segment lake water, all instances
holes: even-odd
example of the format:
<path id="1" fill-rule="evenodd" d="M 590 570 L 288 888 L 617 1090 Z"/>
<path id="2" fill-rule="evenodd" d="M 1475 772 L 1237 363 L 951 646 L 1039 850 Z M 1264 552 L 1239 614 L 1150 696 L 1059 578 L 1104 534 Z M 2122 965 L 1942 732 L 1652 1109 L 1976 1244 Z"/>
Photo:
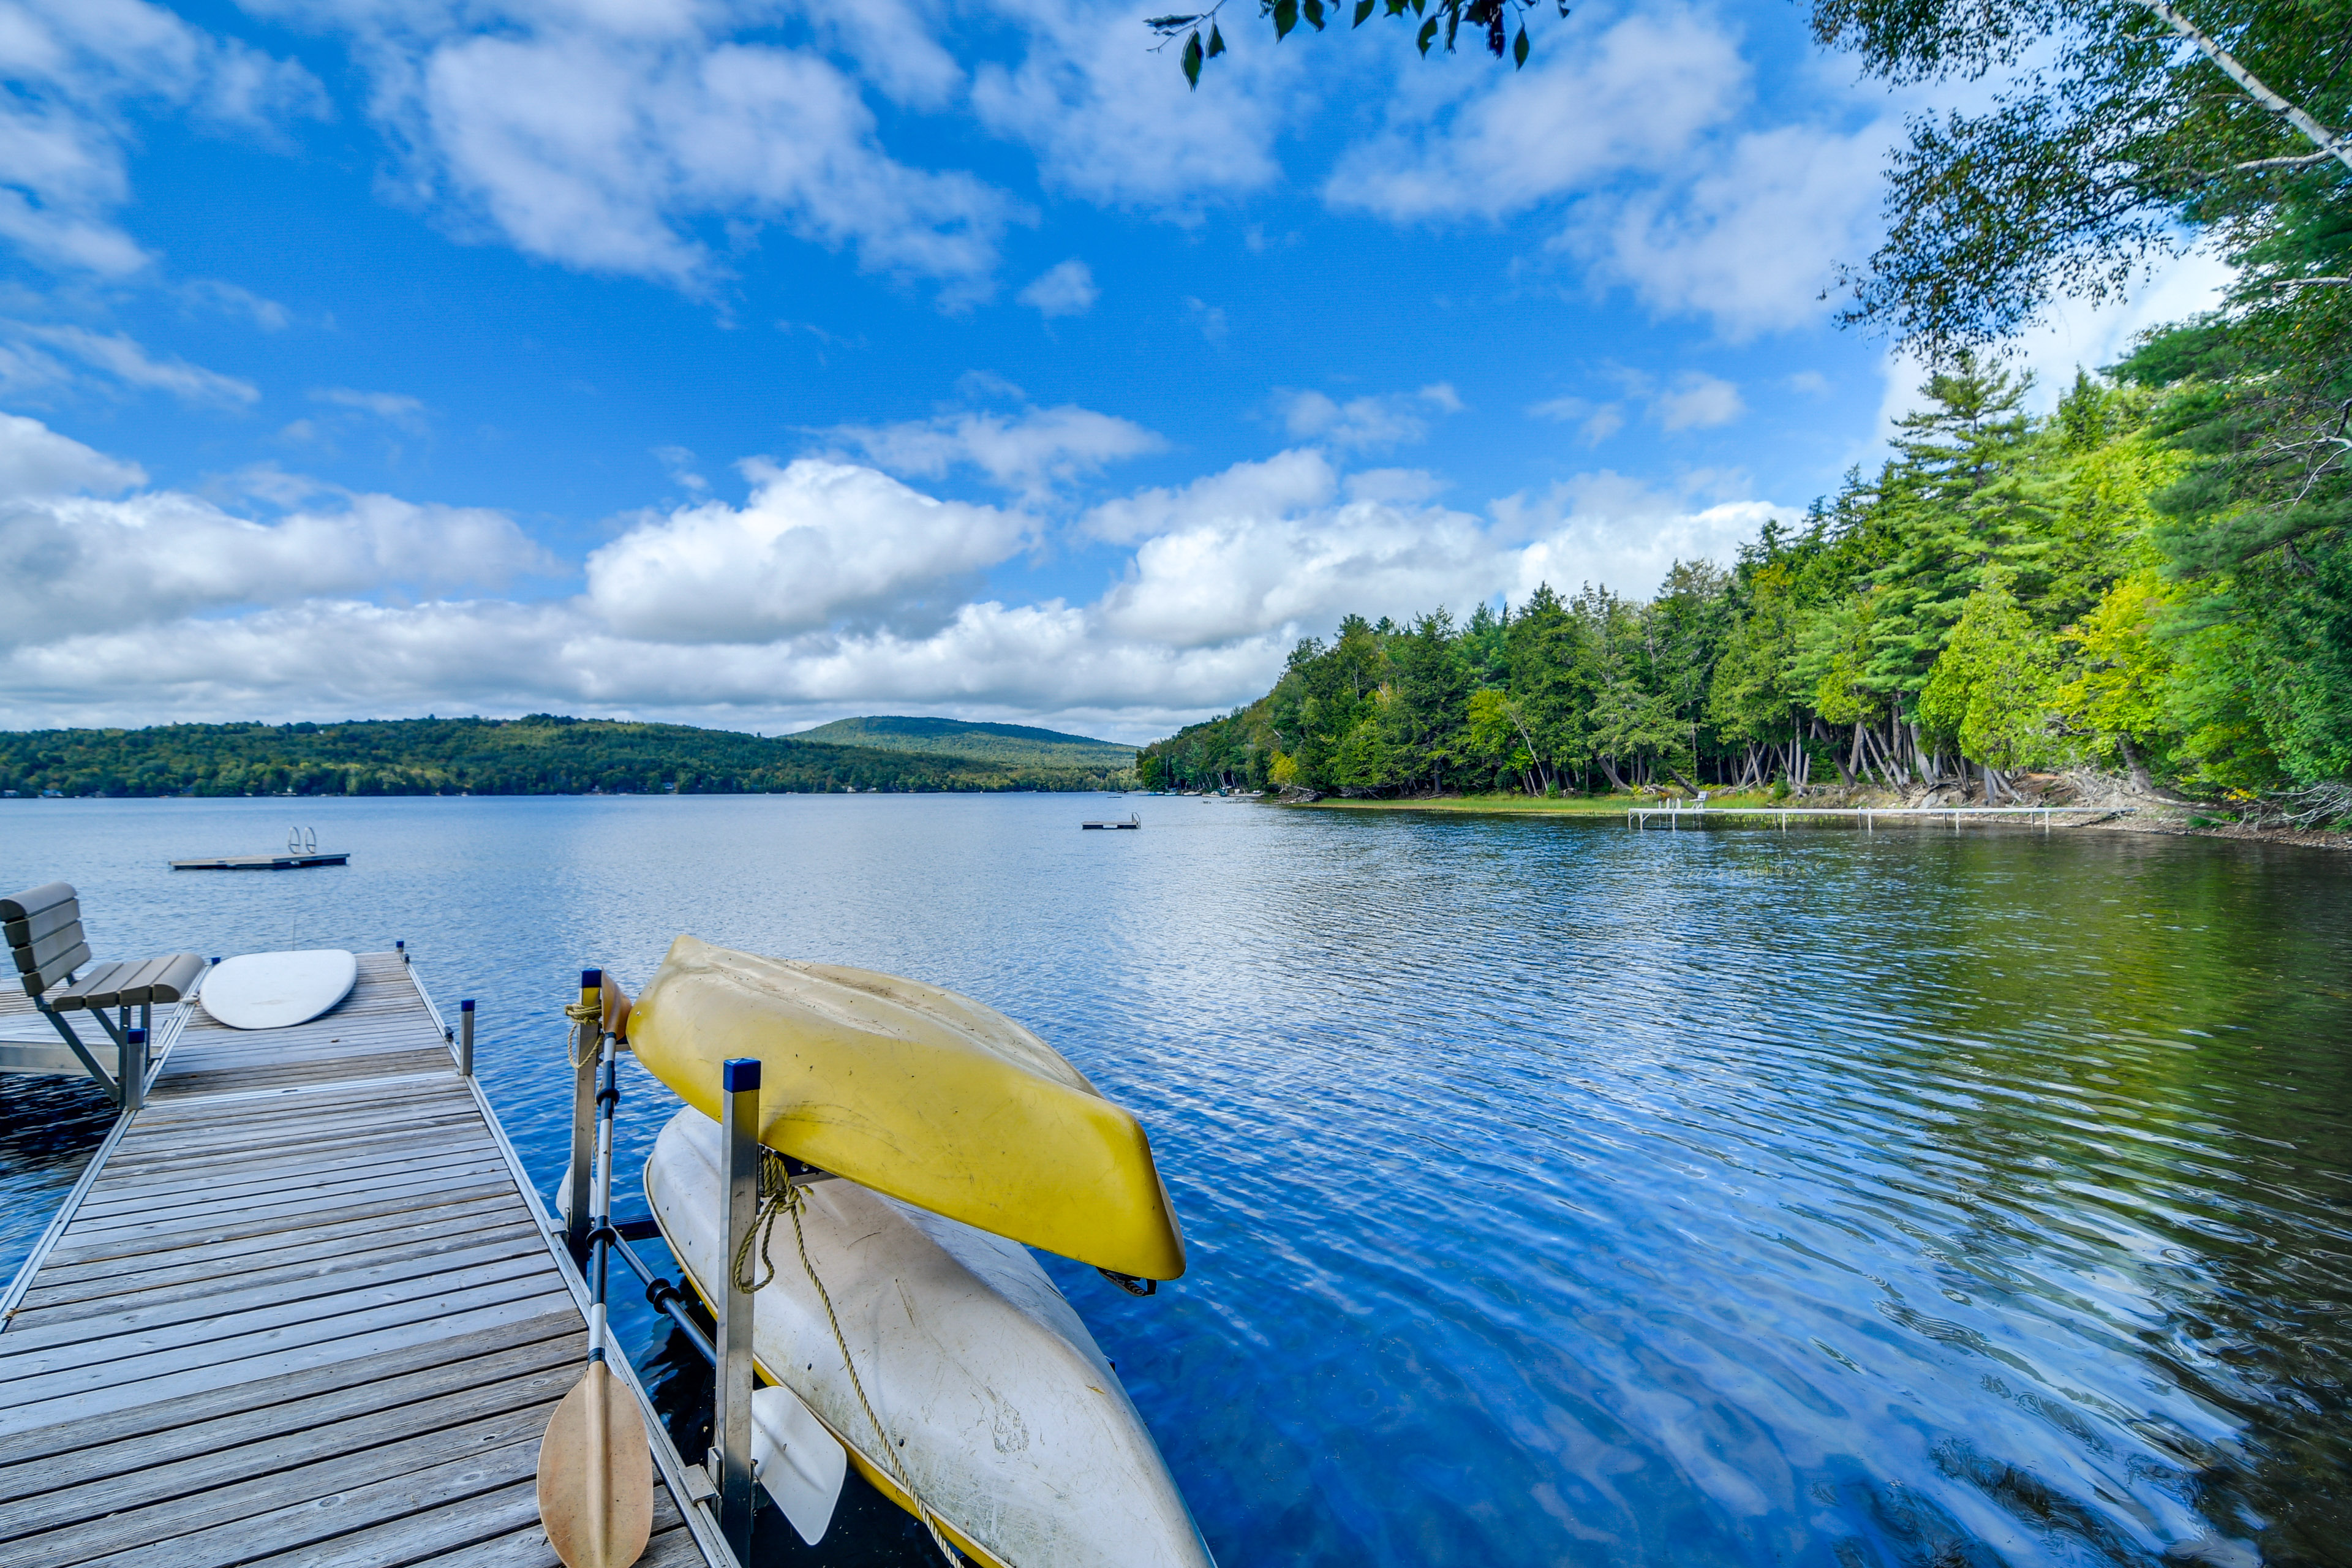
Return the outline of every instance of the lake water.
<path id="1" fill-rule="evenodd" d="M 479 998 L 484 1084 L 546 1191 L 562 1165 L 568 1102 L 559 1013 L 587 961 L 641 984 L 674 935 L 898 972 L 970 994 L 1033 1026 L 1148 1125 L 1192 1247 L 1187 1278 L 1140 1301 L 1059 1258 L 1045 1261 L 1124 1376 L 1223 1563 L 1867 1565 L 2352 1563 L 2352 876 L 2326 852 L 2093 832 L 1626 831 L 1622 822 L 1338 813 L 1147 798 L 1141 833 L 1080 833 L 1097 797 L 835 797 L 9 803 L 0 806 L 0 883 L 78 882 L 99 952 L 410 944 L 442 1005 Z M 85 1085 L 0 1079 L 0 1268 L 14 1268 L 106 1121 Z M 173 875 L 168 856 L 268 849 L 297 818 L 355 860 L 340 872 Z M 815 1553 L 772 1542 L 776 1562 L 925 1562 L 915 1531 L 869 1497 Z M 667 1110 L 666 1091 L 635 1072 L 624 1105 L 622 1172 L 633 1173 Z M 637 1363 L 666 1375 L 677 1352 L 641 1307 L 625 1318 Z M 691 1426 L 693 1388 L 676 1378 L 664 1398 Z"/>

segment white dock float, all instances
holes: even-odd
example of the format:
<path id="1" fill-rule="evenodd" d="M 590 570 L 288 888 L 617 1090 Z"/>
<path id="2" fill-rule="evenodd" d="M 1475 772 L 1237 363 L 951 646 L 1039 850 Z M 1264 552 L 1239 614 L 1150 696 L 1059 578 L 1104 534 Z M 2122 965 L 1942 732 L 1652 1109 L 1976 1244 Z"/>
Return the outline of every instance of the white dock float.
<path id="1" fill-rule="evenodd" d="M 459 1074 L 437 1012 L 401 953 L 362 954 L 358 981 L 342 1005 L 304 1026 L 240 1034 L 194 1012 L 172 1045 L 144 1109 L 118 1122 L 0 1306 L 0 1568 L 456 1564 L 556 1568 L 537 1519 L 533 1476 L 548 1415 L 583 1370 L 586 1290 L 477 1082 Z M 658 1568 L 728 1562 L 709 1515 L 691 1505 L 675 1457 L 657 1437 L 654 1536 L 642 1563 Z M 614 1371 L 646 1400 L 625 1360 Z"/>
<path id="2" fill-rule="evenodd" d="M 2112 816 L 2135 814 L 2137 807 L 2055 805 L 1941 807 L 1812 807 L 1667 805 L 1627 808 L 1628 826 L 1647 829 L 1653 819 L 1664 818 L 1671 829 L 1687 822 L 1697 827 L 1713 819 L 1775 819 L 1784 832 L 1791 820 L 1830 819 L 1853 823 L 1873 832 L 1879 822 L 1923 822 L 1931 826 L 1947 824 L 1956 832 L 1963 820 L 2020 821 L 2049 830 L 2058 818 L 2076 826 Z"/>

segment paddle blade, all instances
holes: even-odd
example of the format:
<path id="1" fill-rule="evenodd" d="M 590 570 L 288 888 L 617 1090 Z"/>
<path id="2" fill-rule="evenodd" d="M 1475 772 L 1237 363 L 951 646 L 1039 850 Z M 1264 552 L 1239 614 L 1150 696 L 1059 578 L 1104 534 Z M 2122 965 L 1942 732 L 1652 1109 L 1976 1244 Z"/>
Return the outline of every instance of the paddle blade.
<path id="1" fill-rule="evenodd" d="M 788 1388 L 772 1385 L 756 1390 L 752 1396 L 752 1452 L 757 1478 L 806 1543 L 815 1545 L 825 1532 L 846 1475 L 846 1450 Z"/>
<path id="2" fill-rule="evenodd" d="M 587 1374 L 559 1404 L 543 1436 L 537 1473 L 538 1509 L 550 1543 L 567 1568 L 629 1568 L 644 1552 L 650 1534 L 653 1487 L 651 1456 L 637 1403 L 601 1363 L 592 1363 Z"/>

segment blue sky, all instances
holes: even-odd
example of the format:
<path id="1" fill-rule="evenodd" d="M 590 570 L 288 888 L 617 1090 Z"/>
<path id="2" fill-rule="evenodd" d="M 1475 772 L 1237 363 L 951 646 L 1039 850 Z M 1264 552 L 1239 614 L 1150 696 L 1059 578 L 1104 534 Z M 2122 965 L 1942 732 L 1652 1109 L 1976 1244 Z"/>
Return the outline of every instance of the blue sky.
<path id="1" fill-rule="evenodd" d="M 779 731 L 865 711 L 1013 719 L 1139 741 L 1262 692 L 1291 644 L 1353 612 L 1394 616 L 1591 580 L 1644 595 L 1676 555 L 1717 557 L 1867 460 L 1918 375 L 1880 344 L 1832 327 L 1821 290 L 1873 242 L 1884 153 L 1912 110 L 1811 48 L 1790 4 L 1598 5 L 1532 21 L 1535 58 L 1518 73 L 1477 53 L 1420 61 L 1400 25 L 1284 41 L 1244 15 L 1196 93 L 1139 24 L 1156 5 L 885 0 L 852 8 L 667 0 L 268 0 L 168 7 L 133 0 L 0 0 L 0 721 L 11 726 L 563 710 Z M 2060 318 L 2023 350 L 2050 383 L 2210 296 L 2215 269 L 2192 257 L 2116 310 Z"/>

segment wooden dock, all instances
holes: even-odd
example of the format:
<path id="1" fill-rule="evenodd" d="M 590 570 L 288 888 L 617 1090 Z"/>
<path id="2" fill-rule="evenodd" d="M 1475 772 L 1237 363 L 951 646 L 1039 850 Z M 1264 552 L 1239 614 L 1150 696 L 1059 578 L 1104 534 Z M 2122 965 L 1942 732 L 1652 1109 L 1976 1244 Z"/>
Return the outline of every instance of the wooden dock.
<path id="1" fill-rule="evenodd" d="M 1627 808 L 1628 826 L 1647 829 L 1654 819 L 1664 819 L 1671 829 L 1687 823 L 1696 828 L 1717 819 L 1775 819 L 1784 832 L 1791 820 L 1843 820 L 1873 833 L 1879 823 L 1917 822 L 1958 830 L 1964 820 L 2021 822 L 2050 831 L 2057 819 L 2077 826 L 2113 816 L 2135 814 L 2135 806 L 1811 807 L 1664 805 Z"/>
<path id="2" fill-rule="evenodd" d="M 537 1520 L 534 1480 L 540 1439 L 552 1408 L 583 1369 L 586 1291 L 478 1082 L 459 1074 L 439 1015 L 402 954 L 363 954 L 352 994 L 327 1016 L 291 1028 L 240 1035 L 194 1011 L 163 1064 L 143 1110 L 118 1123 L 7 1294 L 0 1331 L 0 1568 L 467 1564 L 488 1568 L 556 1568 Z M 652 1568 L 728 1562 L 709 1514 L 685 1499 L 688 1475 L 658 1439 Z M 645 1400 L 625 1359 L 614 1371 Z"/>

